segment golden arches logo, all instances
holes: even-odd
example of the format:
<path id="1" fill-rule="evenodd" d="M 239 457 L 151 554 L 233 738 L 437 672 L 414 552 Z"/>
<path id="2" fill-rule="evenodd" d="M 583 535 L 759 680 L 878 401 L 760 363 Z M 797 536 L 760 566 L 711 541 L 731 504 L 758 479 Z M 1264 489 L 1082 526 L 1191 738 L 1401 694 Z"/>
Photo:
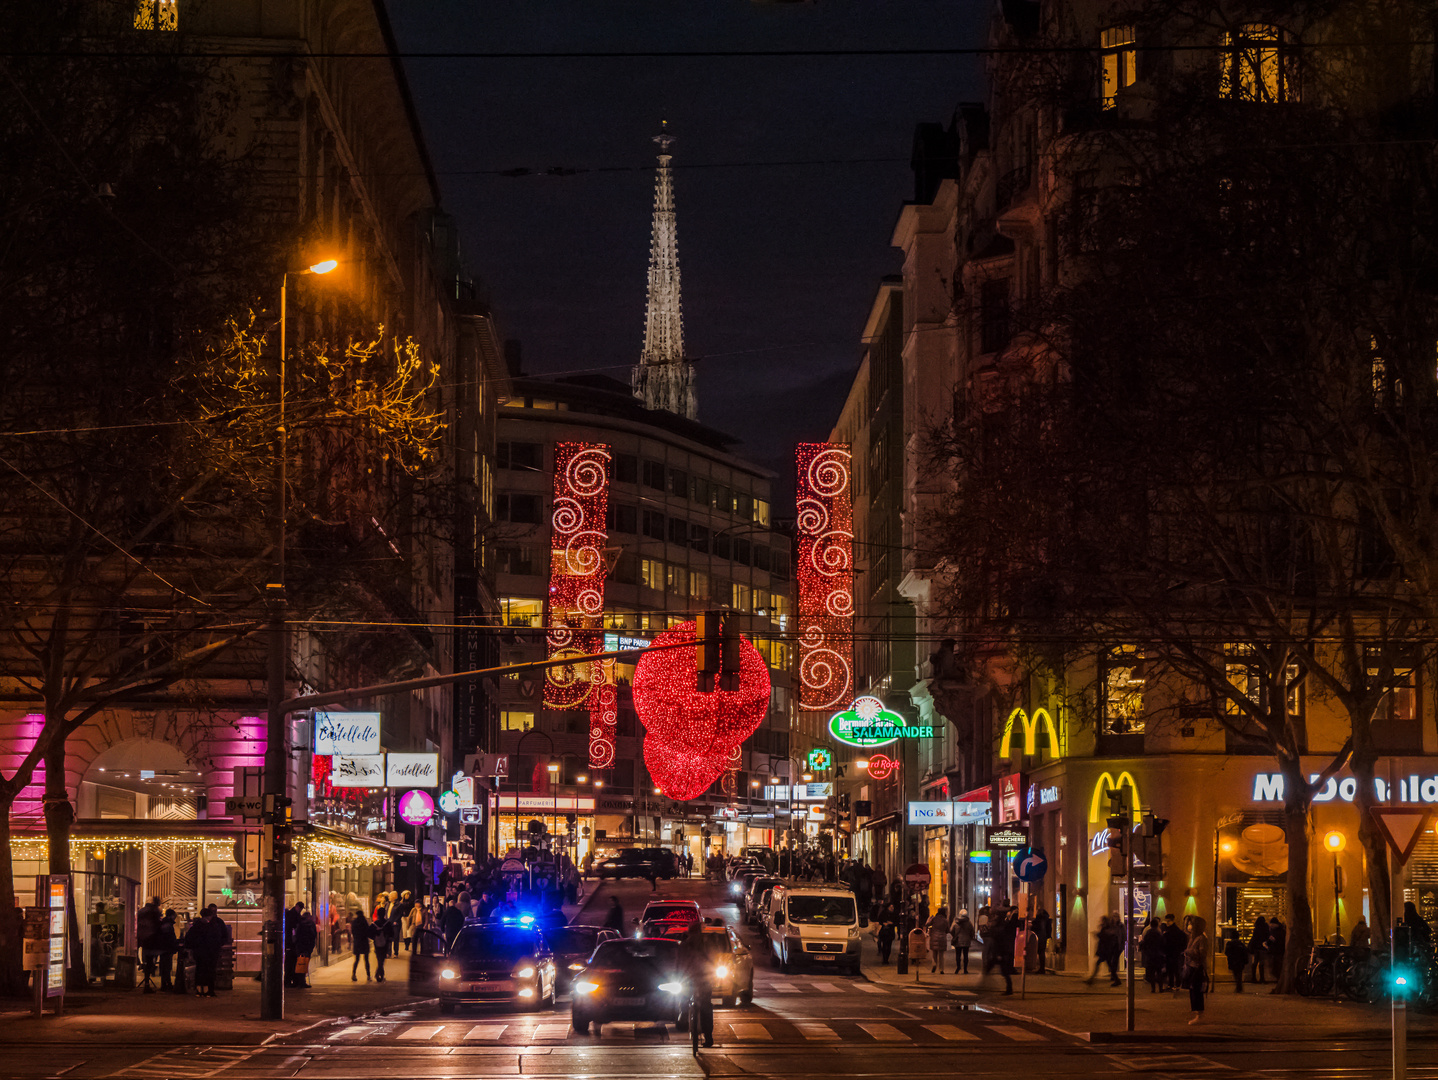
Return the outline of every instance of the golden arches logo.
<path id="1" fill-rule="evenodd" d="M 1104 797 L 1109 791 L 1120 790 L 1126 785 L 1132 790 L 1132 796 L 1130 808 L 1134 820 L 1139 821 L 1141 801 L 1135 779 L 1125 770 L 1120 772 L 1116 780 L 1109 771 L 1103 772 L 1096 781 L 1090 807 L 1089 823 L 1097 823 L 1100 819 L 1100 805 Z"/>
<path id="2" fill-rule="evenodd" d="M 1016 719 L 1020 721 L 1023 735 L 1023 754 L 1028 755 L 1037 754 L 1037 736 L 1041 725 L 1048 735 L 1050 752 L 1054 757 L 1059 757 L 1059 742 L 1055 726 L 1051 716 L 1047 710 L 1041 707 L 1030 717 L 1023 708 L 1015 708 L 1010 714 L 1006 723 L 1001 743 L 999 757 L 1010 758 Z"/>

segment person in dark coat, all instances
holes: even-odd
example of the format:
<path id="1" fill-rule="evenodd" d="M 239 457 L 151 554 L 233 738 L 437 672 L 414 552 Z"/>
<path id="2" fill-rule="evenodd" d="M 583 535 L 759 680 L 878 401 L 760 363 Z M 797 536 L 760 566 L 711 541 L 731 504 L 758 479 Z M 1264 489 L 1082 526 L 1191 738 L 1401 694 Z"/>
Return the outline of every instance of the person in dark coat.
<path id="1" fill-rule="evenodd" d="M 1005 983 L 1004 995 L 1013 994 L 1012 977 L 1014 971 L 1012 960 L 1014 956 L 1017 932 L 1019 928 L 1016 912 L 1006 908 L 995 908 L 991 910 L 989 928 L 984 937 L 983 962 L 983 981 L 987 980 L 990 970 L 997 965 Z"/>
<path id="2" fill-rule="evenodd" d="M 224 942 L 224 928 L 217 922 L 215 905 L 210 905 L 203 910 L 201 917 L 193 922 L 186 934 L 184 944 L 194 959 L 196 968 L 195 983 L 197 996 L 216 997 L 214 983 L 220 955 Z"/>
<path id="3" fill-rule="evenodd" d="M 622 936 L 625 932 L 624 921 L 624 913 L 618 897 L 611 894 L 610 906 L 603 927 L 619 932 Z"/>
<path id="4" fill-rule="evenodd" d="M 144 976 L 143 989 L 144 993 L 154 993 L 155 989 L 151 982 L 161 955 L 161 912 L 157 897 L 152 899 L 141 908 L 137 915 L 136 934 L 141 953 L 142 968 Z"/>
<path id="5" fill-rule="evenodd" d="M 371 942 L 375 953 L 375 967 L 374 978 L 376 982 L 385 982 L 385 966 L 391 943 L 393 930 L 391 921 L 388 915 L 389 904 L 386 900 L 376 911 L 375 916 L 371 921 L 369 929 Z"/>
<path id="6" fill-rule="evenodd" d="M 297 964 L 294 986 L 298 988 L 308 988 L 310 984 L 307 980 L 310 962 L 318 941 L 318 926 L 312 913 L 305 909 L 300 915 L 294 938 Z M 298 971 L 299 961 L 303 960 L 304 972 Z"/>
<path id="7" fill-rule="evenodd" d="M 1052 918 L 1045 908 L 1040 906 L 1033 920 L 1032 929 L 1037 945 L 1038 974 L 1046 974 L 1046 956 L 1048 945 L 1053 936 L 1053 922 Z"/>
<path id="8" fill-rule="evenodd" d="M 1167 987 L 1171 992 L 1179 988 L 1184 954 L 1189 942 L 1189 936 L 1177 923 L 1174 915 L 1170 914 L 1165 917 L 1162 929 Z"/>
<path id="9" fill-rule="evenodd" d="M 176 932 L 177 913 L 172 908 L 166 910 L 160 922 L 160 937 L 161 949 L 159 961 L 160 987 L 161 991 L 174 991 L 171 974 L 174 958 L 179 950 L 179 942 Z"/>
<path id="10" fill-rule="evenodd" d="M 362 910 L 356 912 L 350 923 L 351 936 L 354 961 L 352 967 L 352 981 L 357 981 L 357 970 L 362 957 L 366 971 L 366 982 L 372 981 L 369 957 L 370 935 L 370 925 Z"/>
<path id="11" fill-rule="evenodd" d="M 1224 955 L 1235 982 L 1235 991 L 1240 994 L 1243 990 L 1243 976 L 1249 961 L 1249 954 L 1247 949 L 1239 938 L 1236 931 L 1230 931 L 1226 934 L 1227 939 L 1224 946 Z"/>
<path id="12" fill-rule="evenodd" d="M 1251 980 L 1262 985 L 1265 981 L 1264 965 L 1268 955 L 1267 947 L 1270 935 L 1269 927 L 1266 919 L 1260 915 L 1256 919 L 1246 945 L 1253 967 Z"/>
<path id="13" fill-rule="evenodd" d="M 882 965 L 888 965 L 893 945 L 897 932 L 897 914 L 894 904 L 885 904 L 881 911 L 878 920 L 879 924 L 876 938 Z"/>
<path id="14" fill-rule="evenodd" d="M 1166 976 L 1166 952 L 1163 932 L 1157 924 L 1151 921 L 1146 924 L 1138 945 L 1140 957 L 1145 969 L 1145 980 L 1149 983 L 1152 993 L 1156 993 L 1163 984 Z"/>
<path id="15" fill-rule="evenodd" d="M 296 935 L 301 915 L 304 909 L 303 902 L 298 902 L 286 911 L 284 917 L 284 984 L 287 988 L 296 986 L 296 966 L 297 962 Z"/>
<path id="16" fill-rule="evenodd" d="M 440 926 L 446 945 L 452 943 L 455 937 L 463 927 L 465 922 L 465 915 L 452 898 L 445 907 L 441 917 Z"/>

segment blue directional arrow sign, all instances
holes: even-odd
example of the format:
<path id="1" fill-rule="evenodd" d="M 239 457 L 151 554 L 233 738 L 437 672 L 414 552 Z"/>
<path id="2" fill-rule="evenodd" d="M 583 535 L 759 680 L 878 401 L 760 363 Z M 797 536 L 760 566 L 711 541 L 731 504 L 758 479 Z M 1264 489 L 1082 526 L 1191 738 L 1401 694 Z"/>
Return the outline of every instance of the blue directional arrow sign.
<path id="1" fill-rule="evenodd" d="M 1022 848 L 1015 853 L 1013 866 L 1015 875 L 1020 880 L 1027 883 L 1032 883 L 1040 881 L 1044 878 L 1047 870 L 1047 860 L 1041 853 L 1031 848 Z"/>

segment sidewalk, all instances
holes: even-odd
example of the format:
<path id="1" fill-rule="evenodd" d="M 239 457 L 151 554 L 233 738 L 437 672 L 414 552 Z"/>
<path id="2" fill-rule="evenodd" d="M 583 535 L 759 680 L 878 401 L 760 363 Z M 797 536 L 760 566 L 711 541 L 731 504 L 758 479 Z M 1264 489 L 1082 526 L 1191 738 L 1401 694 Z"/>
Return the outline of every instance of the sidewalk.
<path id="1" fill-rule="evenodd" d="M 109 989 L 93 989 L 65 994 L 65 1015 L 35 1019 L 20 1000 L 0 1000 L 0 1044 L 100 1040 L 128 1044 L 259 1044 L 275 1035 L 359 1017 L 410 1008 L 431 998 L 425 994 L 412 994 L 408 987 L 408 955 L 401 946 L 400 955 L 386 960 L 386 982 L 365 982 L 363 960 L 359 966 L 358 981 L 351 981 L 352 956 L 344 954 L 327 967 L 316 967 L 310 973 L 308 989 L 285 989 L 285 1021 L 260 1020 L 259 982 L 251 976 L 237 977 L 232 991 L 220 991 L 216 998 Z M 593 900 L 597 889 L 562 910 L 572 922 Z M 370 968 L 373 973 L 376 959 L 371 951 Z"/>
<path id="2" fill-rule="evenodd" d="M 1207 996 L 1204 1022 L 1191 1028 L 1187 1022 L 1191 1015 L 1187 991 L 1152 993 L 1141 977 L 1135 986 L 1135 1032 L 1126 1032 L 1126 987 L 1110 987 L 1106 972 L 1091 985 L 1085 985 L 1086 972 L 1028 974 L 1025 987 L 1019 975 L 1013 976 L 1014 994 L 1003 995 L 1004 981 L 996 972 L 983 981 L 980 949 L 970 950 L 969 975 L 932 974 L 928 962 L 910 965 L 907 976 L 896 974 L 897 946 L 888 965 L 881 965 L 876 944 L 866 931 L 864 938 L 863 974 L 874 983 L 941 987 L 978 1008 L 1035 1023 L 1092 1042 L 1299 1041 L 1336 1037 L 1389 1039 L 1391 1035 L 1390 1007 L 1272 994 L 1272 983 L 1246 986 L 1242 995 L 1234 992 L 1231 981 L 1223 978 Z M 1429 1042 L 1438 1040 L 1438 1017 L 1408 1010 L 1409 1038 Z M 951 970 L 954 955 L 951 949 L 944 958 Z"/>

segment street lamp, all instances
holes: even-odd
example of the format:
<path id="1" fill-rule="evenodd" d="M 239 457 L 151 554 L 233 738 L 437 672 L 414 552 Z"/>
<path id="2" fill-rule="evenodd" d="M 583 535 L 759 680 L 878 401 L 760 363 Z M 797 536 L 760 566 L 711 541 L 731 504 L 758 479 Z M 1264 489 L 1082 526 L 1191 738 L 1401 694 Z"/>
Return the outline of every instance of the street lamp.
<path id="1" fill-rule="evenodd" d="M 1332 854 L 1334 871 L 1335 937 L 1336 941 L 1341 939 L 1341 910 L 1340 905 L 1341 883 L 1341 873 L 1338 856 L 1346 847 L 1346 835 L 1341 831 L 1334 829 L 1326 833 L 1323 840 L 1325 849 Z"/>
<path id="2" fill-rule="evenodd" d="M 338 266 L 338 260 L 328 259 L 282 274 L 279 330 L 276 488 L 277 528 L 275 581 L 265 587 L 269 619 L 267 634 L 267 719 L 262 792 L 264 813 L 272 840 L 262 875 L 261 1019 L 278 1020 L 284 1019 L 283 952 L 286 879 L 283 870 L 283 859 L 275 856 L 275 847 L 289 838 L 285 814 L 276 801 L 284 796 L 289 753 L 286 714 L 282 707 L 285 696 L 287 643 L 285 626 L 287 438 L 285 415 L 285 394 L 287 359 L 287 297 L 289 276 L 330 273 Z"/>

